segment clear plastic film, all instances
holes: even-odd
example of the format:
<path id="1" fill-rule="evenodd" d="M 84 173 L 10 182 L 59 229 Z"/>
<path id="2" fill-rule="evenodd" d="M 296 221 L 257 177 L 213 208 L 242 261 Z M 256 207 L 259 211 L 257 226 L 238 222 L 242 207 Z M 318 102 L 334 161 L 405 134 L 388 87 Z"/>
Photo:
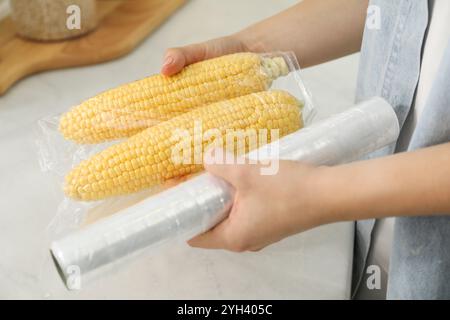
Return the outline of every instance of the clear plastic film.
<path id="1" fill-rule="evenodd" d="M 69 278 L 71 267 L 76 266 L 85 275 L 101 273 L 105 266 L 117 265 L 127 257 L 134 257 L 145 249 L 154 249 L 167 241 L 186 240 L 209 229 L 226 217 L 233 203 L 234 195 L 234 188 L 224 181 L 207 173 L 203 173 L 191 179 L 124 209 L 113 215 L 81 229 L 53 242 L 51 246 L 51 250 L 60 274 L 65 280 Z M 381 98 L 373 98 L 341 113 L 298 131 L 248 154 L 248 158 L 262 160 L 270 157 L 274 161 L 281 159 L 298 160 L 318 165 L 324 164 L 331 165 L 356 160 L 369 153 L 391 144 L 397 139 L 399 132 L 397 117 L 389 104 Z"/>
<path id="2" fill-rule="evenodd" d="M 298 114 L 301 129 L 284 131 L 280 139 L 251 152 L 247 158 L 257 160 L 272 159 L 268 163 L 269 168 L 277 159 L 303 160 L 318 165 L 332 165 L 355 160 L 364 155 L 392 143 L 398 137 L 398 125 L 396 116 L 389 104 L 380 98 L 372 99 L 334 117 L 311 125 L 315 112 L 311 98 L 301 78 L 299 66 L 293 53 L 271 53 L 262 55 L 250 54 L 243 63 L 244 56 L 237 57 L 226 69 L 219 64 L 206 61 L 209 72 L 196 72 L 167 84 L 168 79 L 159 77 L 145 85 L 145 79 L 134 83 L 130 86 L 113 89 L 112 100 L 104 101 L 105 93 L 91 99 L 81 105 L 82 112 L 47 117 L 39 122 L 38 148 L 41 168 L 55 177 L 55 187 L 61 202 L 48 229 L 52 255 L 63 279 L 67 280 L 74 266 L 83 275 L 91 275 L 99 272 L 108 266 L 114 265 L 147 249 L 153 250 L 165 243 L 176 240 L 186 240 L 211 228 L 226 216 L 233 203 L 234 190 L 227 182 L 205 173 L 198 173 L 194 176 L 180 177 L 126 195 L 112 196 L 96 201 L 73 200 L 63 194 L 64 177 L 87 159 L 91 159 L 105 150 L 131 141 L 136 146 L 145 148 L 146 139 L 152 139 L 154 131 L 168 126 L 171 117 L 182 117 L 177 108 L 182 100 L 190 115 L 200 115 L 199 109 L 216 105 L 223 114 L 230 113 L 233 120 L 229 123 L 240 123 L 240 113 L 229 100 L 209 101 L 207 106 L 197 106 L 196 96 L 214 92 L 220 88 L 231 88 L 227 95 L 233 94 L 254 97 L 262 104 L 242 120 L 249 126 L 254 127 L 285 123 L 280 115 L 296 101 L 300 112 L 287 114 Z M 295 97 L 281 104 L 279 112 L 275 112 L 280 96 Z M 141 103 L 149 100 L 149 94 L 144 87 L 159 88 L 151 94 L 150 104 Z M 150 135 L 140 140 L 135 138 L 145 131 L 151 131 Z M 191 89 L 179 89 L 187 83 L 192 84 Z M 215 93 L 207 99 L 221 99 Z M 106 161 L 106 169 L 116 164 Z M 225 82 L 211 80 L 220 76 Z M 157 101 L 158 113 L 154 111 L 155 105 L 153 100 Z M 173 96 L 168 97 L 167 92 L 175 93 L 176 100 Z M 203 76 L 192 80 L 194 74 Z M 238 63 L 246 65 L 235 67 Z"/>
<path id="3" fill-rule="evenodd" d="M 267 90 L 271 88 L 281 87 L 285 89 L 287 83 L 289 92 L 305 103 L 304 114 L 306 120 L 312 117 L 313 106 L 299 74 L 299 66 L 293 53 L 284 53 L 280 52 L 271 54 L 241 53 L 228 55 L 204 61 L 187 66 L 178 74 L 168 77 L 158 74 L 113 88 L 88 99 L 73 107 L 59 118 L 59 130 L 64 137 L 79 144 L 96 144 L 114 140 L 127 138 L 147 128 L 199 107 L 217 102 Z"/>
<path id="4" fill-rule="evenodd" d="M 78 177 L 74 171 L 80 172 L 87 168 L 77 168 L 88 159 L 92 159 L 106 149 L 111 150 L 131 143 L 140 149 L 149 148 L 148 154 L 167 166 L 167 155 L 161 156 L 150 144 L 150 140 L 164 140 L 155 142 L 162 144 L 172 137 L 180 129 L 187 129 L 190 136 L 198 135 L 197 122 L 203 122 L 207 125 L 199 129 L 203 135 L 214 129 L 241 129 L 249 127 L 256 129 L 278 129 L 281 136 L 309 124 L 315 113 L 311 99 L 300 76 L 300 68 L 293 53 L 270 53 L 265 54 L 239 53 L 205 61 L 185 68 L 193 68 L 171 77 L 153 76 L 114 88 L 84 101 L 61 115 L 50 116 L 39 121 L 38 146 L 41 169 L 55 175 L 57 188 L 62 191 L 65 177 L 69 174 Z M 145 197 L 171 184 L 181 177 L 199 169 L 185 166 L 171 180 L 168 174 L 154 183 L 152 187 L 134 188 L 130 199 Z M 103 172 L 90 172 L 97 175 L 114 176 L 106 169 L 127 171 L 142 169 L 139 173 L 145 175 L 144 168 L 138 168 L 136 163 L 125 163 L 112 167 L 110 156 L 103 166 Z M 108 198 L 114 203 L 118 202 L 110 197 L 130 193 L 125 191 L 96 197 L 88 197 L 79 194 L 80 184 L 74 184 L 72 192 L 65 190 L 67 195 L 78 200 L 101 200 Z M 298 114 L 294 120 L 295 124 L 289 128 L 286 124 L 293 113 Z M 69 201 L 61 206 L 66 212 L 68 206 L 73 206 Z M 187 123 L 172 121 L 184 116 Z M 258 140 L 256 147 L 268 142 Z M 129 204 L 128 200 L 120 198 L 119 202 Z M 255 149 L 247 143 L 245 150 Z M 80 212 L 77 201 L 74 210 Z M 172 136 L 160 133 L 170 131 Z M 94 182 L 103 183 L 102 179 L 98 179 Z M 119 190 L 122 185 L 115 185 Z M 124 177 L 113 177 L 119 180 Z M 122 165 L 129 166 L 125 170 Z"/>
<path id="5" fill-rule="evenodd" d="M 256 97 L 269 107 L 268 102 L 261 97 L 265 92 L 274 93 L 280 90 L 290 96 L 294 97 L 299 107 L 298 114 L 300 127 L 309 125 L 315 114 L 311 97 L 302 80 L 299 65 L 293 53 L 276 52 L 261 54 L 246 53 L 217 58 L 188 67 L 178 75 L 168 78 L 157 75 L 115 88 L 88 99 L 73 107 L 63 114 L 49 116 L 39 121 L 37 137 L 38 152 L 41 169 L 49 174 L 55 181 L 56 194 L 61 200 L 53 220 L 48 227 L 48 235 L 51 240 L 64 238 L 73 231 L 84 230 L 97 221 L 106 221 L 113 215 L 164 191 L 169 191 L 187 178 L 194 183 L 204 184 L 202 176 L 196 177 L 179 177 L 129 194 L 102 198 L 97 201 L 82 201 L 73 199 L 64 194 L 65 177 L 82 163 L 107 149 L 129 141 L 147 129 L 161 126 L 173 118 L 210 105 L 221 103 L 224 109 L 232 108 L 227 101 L 251 95 Z M 223 212 L 227 211 L 227 201 L 223 200 L 217 204 L 210 207 L 206 190 L 201 194 L 188 187 L 184 192 L 190 195 L 190 204 L 183 200 L 169 199 L 175 205 L 169 210 L 158 211 L 155 206 L 152 220 L 144 220 L 145 225 L 152 225 L 151 221 L 161 221 L 151 233 L 155 237 L 154 242 L 165 234 L 171 239 L 174 233 L 183 230 L 193 235 L 210 226 L 213 219 L 195 215 L 204 208 L 212 212 L 220 211 L 218 206 L 223 205 Z M 164 224 L 170 216 L 170 210 L 183 207 L 192 207 L 193 202 L 197 208 L 191 211 L 194 216 L 183 215 L 191 224 L 184 223 L 183 217 L 178 217 L 174 214 L 176 225 Z M 269 116 L 268 109 L 261 108 L 256 111 L 256 116 Z M 103 240 L 115 242 L 120 240 L 107 240 L 112 234 L 105 233 Z M 108 258 L 101 258 L 105 261 L 110 261 L 115 255 L 111 254 Z M 87 271 L 87 260 L 81 270 Z M 168 197 L 162 203 L 170 202 Z M 134 242 L 139 243 L 139 238 L 135 238 Z M 205 184 L 211 190 L 211 184 Z M 93 260 L 92 266 L 98 266 Z M 238 113 L 229 111 L 233 115 Z M 258 124 L 250 122 L 252 126 Z"/>

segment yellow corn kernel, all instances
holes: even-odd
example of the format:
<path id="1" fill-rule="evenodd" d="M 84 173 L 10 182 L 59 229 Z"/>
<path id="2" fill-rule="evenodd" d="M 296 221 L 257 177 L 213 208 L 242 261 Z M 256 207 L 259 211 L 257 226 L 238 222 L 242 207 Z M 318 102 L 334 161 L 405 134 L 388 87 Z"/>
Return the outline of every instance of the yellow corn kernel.
<path id="1" fill-rule="evenodd" d="M 220 142 L 222 146 L 236 154 L 242 154 L 271 141 L 272 130 L 277 129 L 279 138 L 297 130 L 302 127 L 301 112 L 302 104 L 287 92 L 275 90 L 256 93 L 228 100 L 217 102 L 191 111 L 149 128 L 139 133 L 125 141 L 112 146 L 82 162 L 66 176 L 65 187 L 66 196 L 80 200 L 98 200 L 102 198 L 136 192 L 164 182 L 170 179 L 179 177 L 199 171 L 203 168 L 201 161 L 204 152 L 213 143 Z M 247 136 L 238 151 L 239 143 L 228 145 L 229 134 L 241 131 L 254 133 L 257 138 L 262 128 L 267 130 L 267 141 L 258 141 L 256 145 L 250 143 L 251 137 Z M 198 129 L 203 135 L 214 130 L 215 139 L 207 138 L 200 140 L 200 145 L 195 145 L 193 137 L 198 135 Z M 200 162 L 196 161 L 194 157 L 199 147 L 201 148 Z M 255 131 L 243 131 L 251 128 Z M 184 151 L 190 151 L 184 156 Z"/>
<path id="2" fill-rule="evenodd" d="M 187 66 L 179 73 L 170 77 L 155 75 L 107 91 L 87 100 L 63 115 L 60 121 L 59 129 L 63 136 L 78 143 L 96 143 L 131 136 L 147 128 L 197 107 L 223 100 L 265 90 L 269 87 L 274 79 L 289 72 L 286 63 L 282 57 L 265 57 L 252 53 L 238 53 L 200 62 Z"/>

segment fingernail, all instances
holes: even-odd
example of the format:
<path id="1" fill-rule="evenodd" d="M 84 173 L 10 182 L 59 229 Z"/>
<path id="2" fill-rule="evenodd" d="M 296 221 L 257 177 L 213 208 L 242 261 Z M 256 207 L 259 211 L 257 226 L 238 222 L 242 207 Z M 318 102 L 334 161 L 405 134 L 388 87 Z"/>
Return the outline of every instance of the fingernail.
<path id="1" fill-rule="evenodd" d="M 167 66 L 173 63 L 174 62 L 174 58 L 171 56 L 167 56 L 169 57 L 166 57 L 163 63 L 163 67 Z"/>

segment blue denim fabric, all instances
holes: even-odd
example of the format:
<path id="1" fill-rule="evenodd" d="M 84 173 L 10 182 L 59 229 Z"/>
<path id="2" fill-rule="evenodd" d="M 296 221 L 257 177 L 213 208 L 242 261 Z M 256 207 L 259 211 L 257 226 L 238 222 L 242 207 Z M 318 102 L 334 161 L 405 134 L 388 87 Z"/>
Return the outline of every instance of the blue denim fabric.
<path id="1" fill-rule="evenodd" d="M 411 109 L 420 73 L 421 55 L 429 19 L 428 0 L 371 0 L 370 5 L 379 7 L 381 21 L 379 30 L 366 26 L 363 39 L 356 97 L 357 102 L 373 96 L 381 96 L 392 104 L 402 127 Z M 450 216 L 422 217 L 396 218 L 387 292 L 387 299 L 439 299 L 450 298 Z M 445 53 L 440 65 L 438 74 L 412 137 L 408 150 L 413 150 L 450 141 L 450 41 Z M 365 220 L 356 222 L 354 267 L 353 274 L 353 289 L 356 289 L 365 270 L 366 259 L 370 244 L 375 220 Z M 366 157 L 372 158 L 392 154 L 397 146 L 394 144 Z"/>

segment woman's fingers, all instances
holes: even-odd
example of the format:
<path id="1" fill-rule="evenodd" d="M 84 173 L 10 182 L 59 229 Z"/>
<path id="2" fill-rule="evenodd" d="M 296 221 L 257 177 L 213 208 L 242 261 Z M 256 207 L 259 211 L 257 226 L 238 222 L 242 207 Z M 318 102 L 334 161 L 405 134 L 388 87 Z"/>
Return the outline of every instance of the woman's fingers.
<path id="1" fill-rule="evenodd" d="M 161 72 L 163 75 L 170 76 L 175 74 L 182 70 L 182 68 L 193 63 L 208 59 L 209 59 L 224 55 L 248 50 L 241 40 L 233 36 L 227 36 L 204 42 L 176 48 L 171 48 L 167 50 L 164 56 Z"/>
<path id="2" fill-rule="evenodd" d="M 178 73 L 185 66 L 206 59 L 206 44 L 196 44 L 178 48 L 171 48 L 166 51 L 164 58 L 163 65 L 161 71 L 162 74 L 168 76 Z"/>
<path id="3" fill-rule="evenodd" d="M 228 182 L 241 192 L 244 192 L 252 177 L 260 167 L 259 165 L 245 165 L 246 159 L 242 157 L 236 157 L 234 154 L 227 152 L 220 148 L 214 148 L 205 152 L 203 164 L 206 170 L 212 174 L 221 178 Z"/>
<path id="4" fill-rule="evenodd" d="M 205 151 L 204 163 L 206 170 L 212 174 L 221 178 L 233 185 L 240 194 L 241 200 L 246 191 L 246 187 L 250 182 L 256 166 L 244 165 L 240 165 L 238 159 L 232 154 L 224 152 L 221 148 Z M 250 249 L 245 241 L 244 237 L 239 237 L 235 235 L 236 229 L 232 224 L 232 217 L 236 210 L 240 210 L 239 204 L 235 201 L 228 217 L 212 229 L 202 234 L 195 237 L 188 242 L 191 246 L 209 249 L 225 249 L 237 252 L 245 251 Z M 259 249 L 259 247 L 254 249 Z"/>

